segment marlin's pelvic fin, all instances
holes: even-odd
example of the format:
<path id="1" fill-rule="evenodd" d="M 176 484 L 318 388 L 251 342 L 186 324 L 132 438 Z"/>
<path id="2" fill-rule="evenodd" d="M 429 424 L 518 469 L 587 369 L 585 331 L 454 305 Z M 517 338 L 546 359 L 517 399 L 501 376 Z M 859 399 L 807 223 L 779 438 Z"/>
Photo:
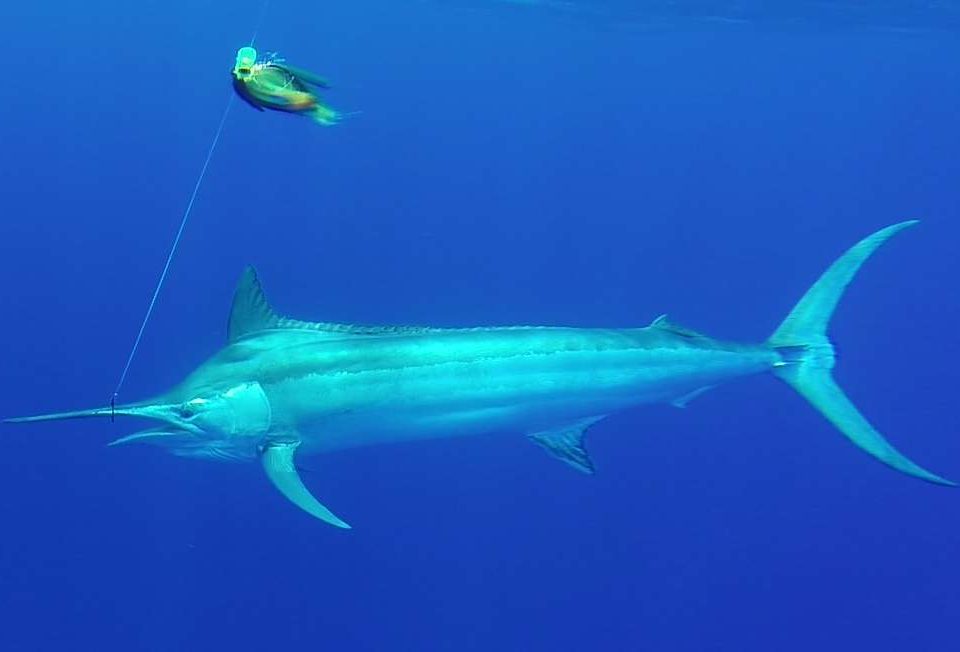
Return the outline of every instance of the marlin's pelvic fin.
<path id="1" fill-rule="evenodd" d="M 293 458 L 299 443 L 278 442 L 266 444 L 261 453 L 261 462 L 268 477 L 277 489 L 288 499 L 303 510 L 315 517 L 337 527 L 350 530 L 351 526 L 336 516 L 313 496 L 303 483 L 297 471 Z"/>
<path id="2" fill-rule="evenodd" d="M 808 400 L 814 407 L 856 445 L 884 463 L 906 474 L 937 484 L 955 486 L 952 482 L 925 470 L 895 449 L 861 414 L 836 383 L 831 374 L 835 361 L 834 348 L 826 333 L 830 319 L 845 289 L 865 261 L 892 236 L 915 224 L 915 220 L 892 225 L 869 236 L 852 247 L 831 265 L 801 299 L 767 342 L 780 352 L 784 360 L 773 370 L 775 374 Z"/>

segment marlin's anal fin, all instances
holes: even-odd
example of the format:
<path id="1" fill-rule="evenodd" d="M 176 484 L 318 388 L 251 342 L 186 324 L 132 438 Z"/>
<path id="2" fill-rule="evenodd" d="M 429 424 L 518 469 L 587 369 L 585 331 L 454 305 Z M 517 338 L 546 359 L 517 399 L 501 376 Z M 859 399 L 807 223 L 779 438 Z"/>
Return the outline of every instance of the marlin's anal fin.
<path id="1" fill-rule="evenodd" d="M 528 435 L 530 439 L 545 449 L 548 453 L 584 473 L 591 474 L 595 473 L 595 466 L 584 446 L 583 440 L 587 429 L 604 416 L 588 418 L 562 428 L 534 433 Z"/>
<path id="2" fill-rule="evenodd" d="M 261 462 L 268 477 L 274 485 L 286 498 L 311 515 L 337 527 L 350 529 L 350 525 L 341 520 L 315 498 L 309 491 L 303 483 L 297 472 L 294 462 L 294 454 L 300 442 L 268 443 L 261 452 Z"/>

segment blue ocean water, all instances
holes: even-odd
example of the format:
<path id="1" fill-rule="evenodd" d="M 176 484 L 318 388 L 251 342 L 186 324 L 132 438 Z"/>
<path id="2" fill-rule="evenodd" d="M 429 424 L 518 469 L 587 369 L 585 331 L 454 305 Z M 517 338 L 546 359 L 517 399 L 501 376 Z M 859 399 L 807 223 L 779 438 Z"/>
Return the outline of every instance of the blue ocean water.
<path id="1" fill-rule="evenodd" d="M 275 307 L 297 318 L 358 323 L 644 325 L 661 313 L 716 337 L 752 341 L 764 339 L 818 274 L 846 247 L 879 227 L 913 217 L 923 223 L 887 245 L 864 269 L 838 311 L 831 331 L 841 353 L 836 376 L 862 410 L 905 453 L 938 473 L 960 480 L 956 387 L 960 148 L 960 29 L 950 3 L 784 3 L 774 11 L 758 3 L 542 3 L 272 0 L 258 33 L 257 45 L 331 78 L 330 105 L 357 113 L 330 130 L 293 117 L 233 107 L 182 244 L 121 398 L 129 401 L 165 390 L 222 345 L 232 288 L 245 264 L 256 264 Z M 136 426 L 89 421 L 1 427 L 0 650 L 714 650 L 957 649 L 959 493 L 897 474 L 856 449 L 788 388 L 768 377 L 718 388 L 682 410 L 660 405 L 614 415 L 591 430 L 589 445 L 599 473 L 584 478 L 514 433 L 346 451 L 309 460 L 307 483 L 356 529 L 337 532 L 294 509 L 268 485 L 258 466 L 182 460 L 150 447 L 104 447 Z M 251 37 L 262 5 L 258 2 L 41 2 L 0 7 L 8 65 L 0 96 L 2 343 L 0 414 L 7 416 L 102 405 L 111 395 L 224 104 L 235 50 Z"/>

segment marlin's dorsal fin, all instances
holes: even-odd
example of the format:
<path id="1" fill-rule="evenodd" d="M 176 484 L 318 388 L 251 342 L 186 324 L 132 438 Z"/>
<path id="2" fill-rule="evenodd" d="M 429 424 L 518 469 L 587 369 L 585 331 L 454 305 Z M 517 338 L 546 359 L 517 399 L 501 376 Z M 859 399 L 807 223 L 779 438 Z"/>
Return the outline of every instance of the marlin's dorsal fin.
<path id="1" fill-rule="evenodd" d="M 242 274 L 235 291 L 228 326 L 228 338 L 231 343 L 250 333 L 277 328 L 281 318 L 274 311 L 267 300 L 254 267 L 247 267 Z"/>
<path id="2" fill-rule="evenodd" d="M 341 520 L 315 498 L 304 485 L 298 474 L 293 458 L 299 443 L 278 442 L 267 444 L 263 449 L 261 455 L 261 462 L 268 477 L 274 485 L 286 498 L 311 515 L 337 527 L 350 529 L 350 525 Z"/>
<path id="3" fill-rule="evenodd" d="M 529 438 L 545 449 L 548 453 L 584 473 L 591 474 L 595 473 L 595 465 L 586 450 L 583 441 L 586 430 L 598 421 L 605 417 L 591 417 L 560 428 L 529 434 Z"/>
<path id="4" fill-rule="evenodd" d="M 267 299 L 255 270 L 252 266 L 248 266 L 242 274 L 235 291 L 228 327 L 228 341 L 232 343 L 245 336 L 262 331 L 278 329 L 307 330 L 334 338 L 341 338 L 351 336 L 367 336 L 413 334 L 433 332 L 444 330 L 425 327 L 411 326 L 367 326 L 330 322 L 310 322 L 284 317 L 275 312 Z"/>
<path id="5" fill-rule="evenodd" d="M 355 334 L 356 327 L 343 324 L 301 321 L 284 317 L 275 312 L 267 299 L 255 269 L 247 266 L 242 275 L 235 291 L 228 327 L 228 340 L 232 343 L 247 335 L 267 330 L 280 329 L 309 330 L 334 337 L 342 337 Z"/>

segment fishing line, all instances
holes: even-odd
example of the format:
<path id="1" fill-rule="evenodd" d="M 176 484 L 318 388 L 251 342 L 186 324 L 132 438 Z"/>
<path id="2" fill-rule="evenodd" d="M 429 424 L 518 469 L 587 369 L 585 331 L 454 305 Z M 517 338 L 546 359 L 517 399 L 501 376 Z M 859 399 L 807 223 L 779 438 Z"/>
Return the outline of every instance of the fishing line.
<path id="1" fill-rule="evenodd" d="M 259 31 L 270 5 L 271 0 L 264 0 L 258 20 L 257 24 L 252 37 L 251 37 L 249 45 L 252 47 L 258 35 Z"/>
<path id="2" fill-rule="evenodd" d="M 117 399 L 137 352 L 147 325 L 151 317 L 160 293 L 181 240 L 205 176 L 218 144 L 231 108 L 233 104 L 233 92 L 231 92 L 223 111 L 218 125 L 183 215 L 174 239 L 131 350 L 110 401 L 111 413 L 111 421 L 114 417 Z M 254 44 L 270 4 L 270 0 L 264 0 L 257 23 L 250 41 L 250 47 Z"/>

